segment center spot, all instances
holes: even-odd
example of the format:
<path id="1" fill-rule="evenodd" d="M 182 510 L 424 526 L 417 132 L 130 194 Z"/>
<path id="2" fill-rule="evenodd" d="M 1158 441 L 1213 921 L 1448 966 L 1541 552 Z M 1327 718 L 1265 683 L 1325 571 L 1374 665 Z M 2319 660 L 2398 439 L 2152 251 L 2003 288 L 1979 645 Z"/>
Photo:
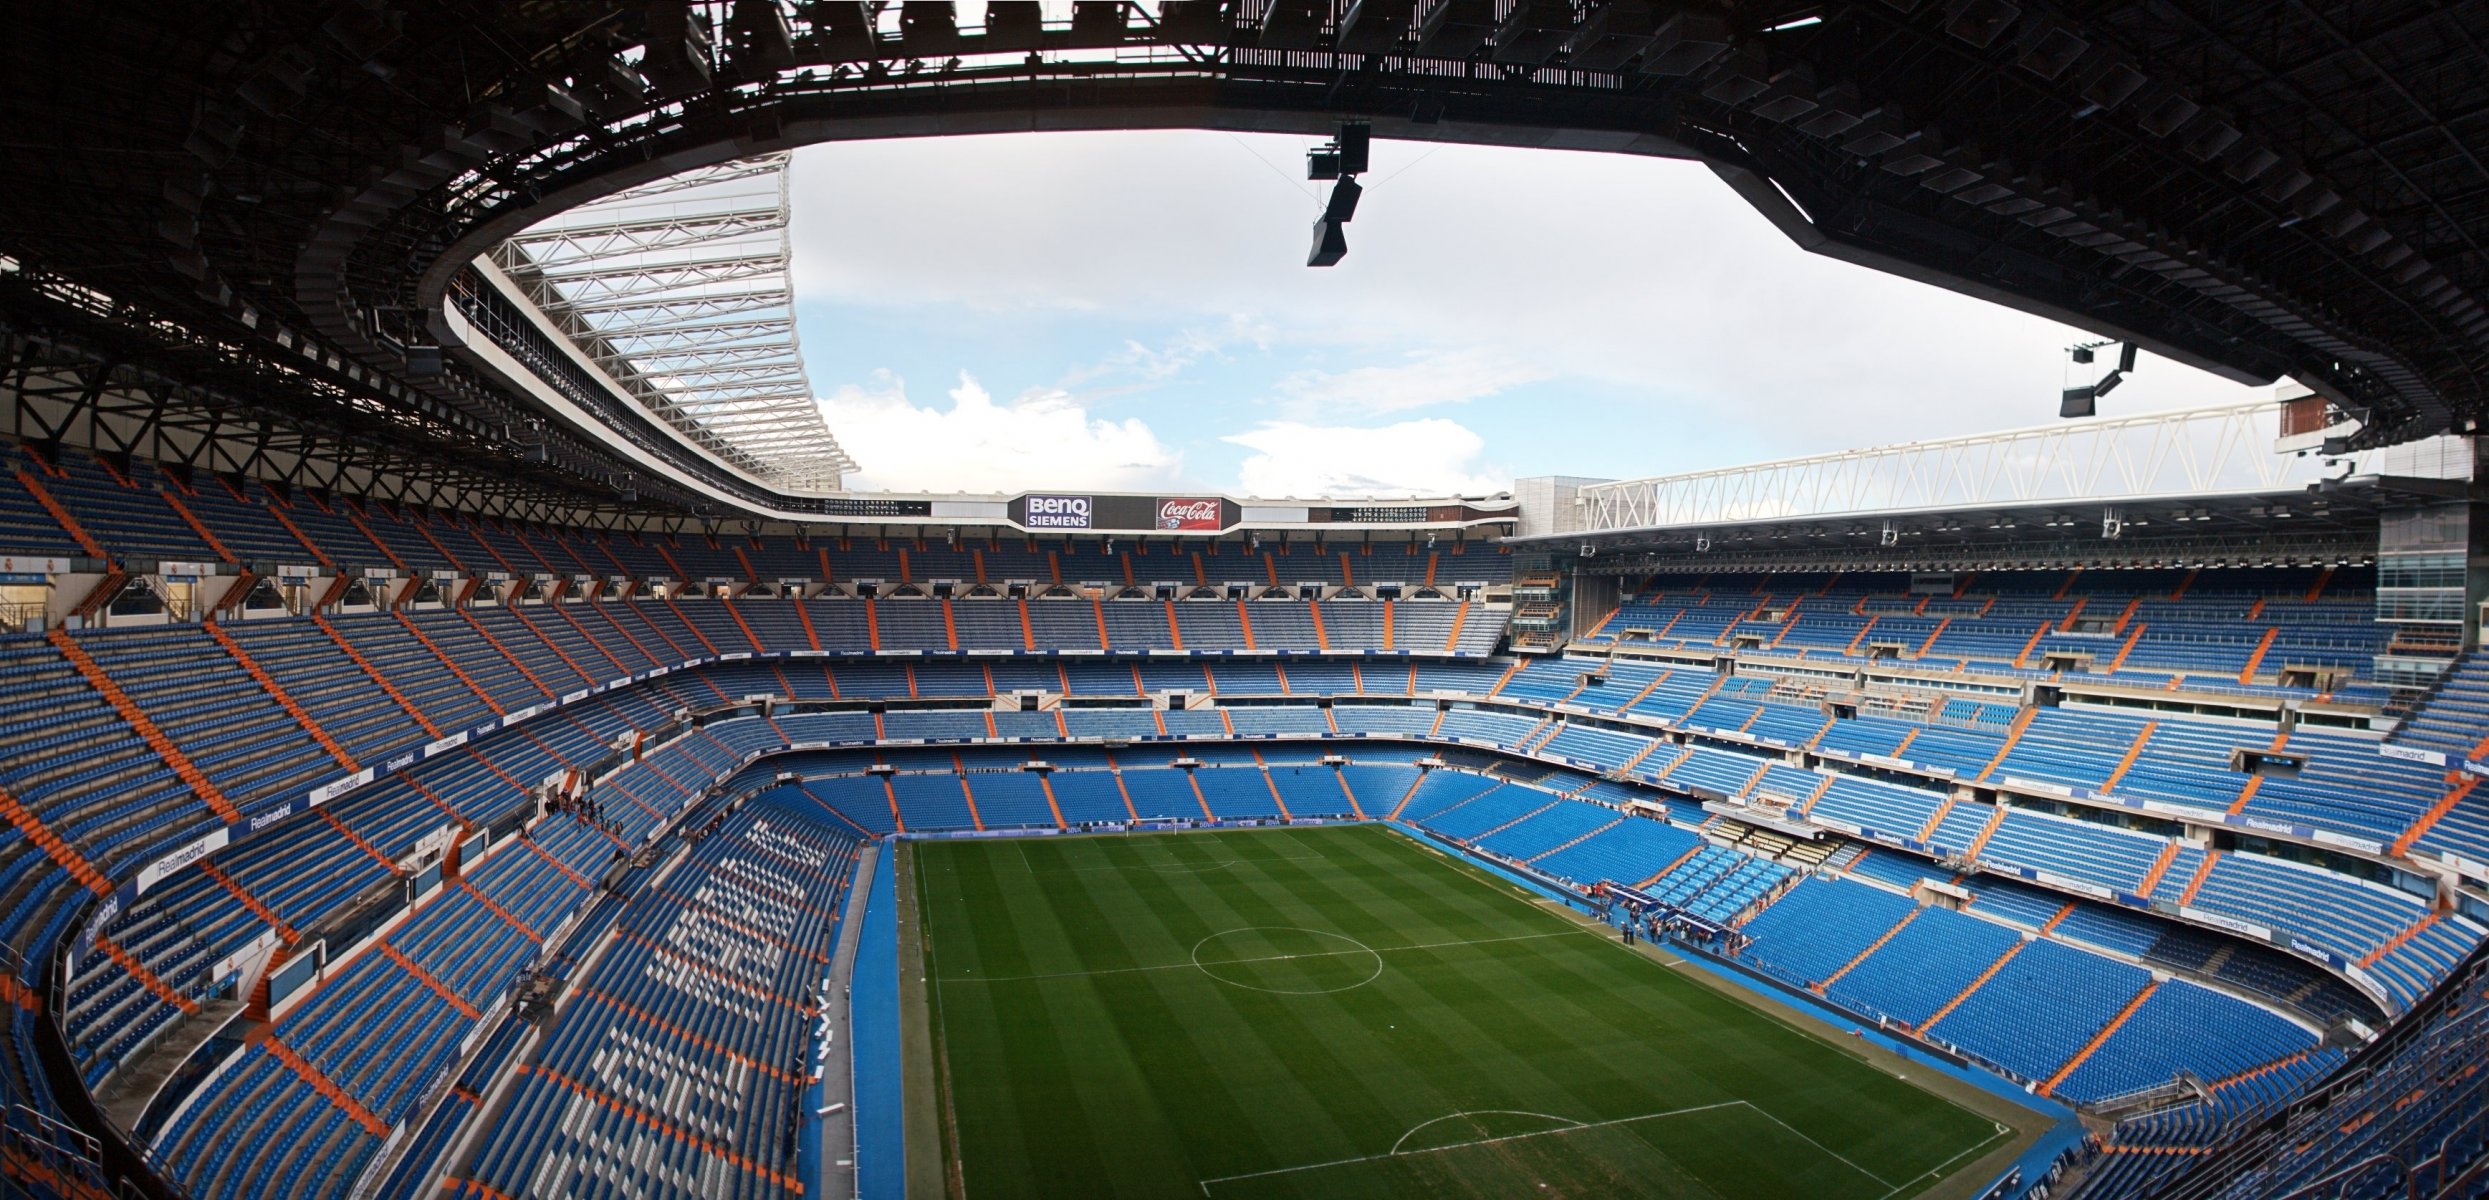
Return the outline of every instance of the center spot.
<path id="1" fill-rule="evenodd" d="M 1380 975 L 1384 964 L 1379 954 L 1359 940 L 1340 934 L 1298 927 L 1248 927 L 1211 935 L 1193 947 L 1192 962 L 1211 978 L 1236 987 L 1278 994 L 1306 995 L 1345 991 L 1369 983 Z"/>

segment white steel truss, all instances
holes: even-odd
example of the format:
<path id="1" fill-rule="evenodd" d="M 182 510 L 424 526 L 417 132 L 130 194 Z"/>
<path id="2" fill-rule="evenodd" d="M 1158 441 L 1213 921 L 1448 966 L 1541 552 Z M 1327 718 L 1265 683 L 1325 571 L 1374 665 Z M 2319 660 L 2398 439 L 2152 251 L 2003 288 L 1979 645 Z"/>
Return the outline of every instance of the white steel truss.
<path id="1" fill-rule="evenodd" d="M 1834 516 L 2057 503 L 2121 503 L 2199 495 L 2260 493 L 2294 488 L 2318 479 L 2322 459 L 2276 454 L 2280 405 L 2263 401 L 2073 423 L 1835 453 L 1754 465 L 1593 485 L 1580 489 L 1585 533 Z"/>
<path id="2" fill-rule="evenodd" d="M 583 353 L 646 409 L 697 443 L 776 487 L 799 492 L 834 492 L 855 465 L 824 424 L 802 364 L 795 331 L 788 257 L 787 155 L 778 154 L 687 172 L 584 205 L 532 227 L 499 246 L 494 259 Z"/>

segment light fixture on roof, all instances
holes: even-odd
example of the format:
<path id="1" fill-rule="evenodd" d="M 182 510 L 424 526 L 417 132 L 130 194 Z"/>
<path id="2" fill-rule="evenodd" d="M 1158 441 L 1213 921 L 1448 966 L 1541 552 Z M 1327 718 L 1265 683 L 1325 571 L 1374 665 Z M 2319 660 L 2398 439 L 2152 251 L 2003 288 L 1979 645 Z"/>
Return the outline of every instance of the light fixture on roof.
<path id="1" fill-rule="evenodd" d="M 2068 348 L 2069 360 L 2072 365 L 2085 366 L 2094 363 L 2097 350 L 2113 345 L 2120 345 L 2118 365 L 2093 384 L 2064 387 L 2061 392 L 2060 418 L 2068 419 L 2095 416 L 2097 399 L 2112 391 L 2122 383 L 2124 375 L 2133 372 L 2136 358 L 2136 346 L 2131 342 L 2120 343 L 2105 340 L 2076 344 Z"/>
<path id="2" fill-rule="evenodd" d="M 1308 267 L 1330 267 L 1342 260 L 1347 252 L 1344 227 L 1353 217 L 1363 189 L 1353 178 L 1369 169 L 1371 125 L 1360 121 L 1341 122 L 1334 140 L 1308 151 L 1308 178 L 1316 181 L 1337 180 L 1322 215 L 1314 222 L 1307 263 Z"/>

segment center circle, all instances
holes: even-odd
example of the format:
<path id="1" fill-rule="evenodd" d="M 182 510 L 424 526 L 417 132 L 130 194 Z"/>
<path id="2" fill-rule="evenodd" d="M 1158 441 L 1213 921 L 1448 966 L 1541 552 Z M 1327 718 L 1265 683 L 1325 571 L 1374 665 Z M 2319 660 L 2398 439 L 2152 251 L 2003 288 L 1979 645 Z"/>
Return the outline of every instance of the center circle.
<path id="1" fill-rule="evenodd" d="M 1347 991 L 1372 982 L 1383 971 L 1383 960 L 1373 948 L 1347 935 L 1300 927 L 1246 927 L 1209 935 L 1194 946 L 1191 957 L 1195 966 L 1213 979 L 1232 986 L 1276 994 L 1307 995 Z"/>

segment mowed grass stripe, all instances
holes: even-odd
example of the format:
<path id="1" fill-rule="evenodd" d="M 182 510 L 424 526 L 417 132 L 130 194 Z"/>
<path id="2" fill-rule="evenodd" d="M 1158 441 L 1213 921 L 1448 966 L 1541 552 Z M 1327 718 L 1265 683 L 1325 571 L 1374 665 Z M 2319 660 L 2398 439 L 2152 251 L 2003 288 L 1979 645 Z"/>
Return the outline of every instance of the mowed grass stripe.
<path id="1" fill-rule="evenodd" d="M 1251 1176 L 1253 1184 L 1220 1184 L 1214 1196 L 1492 1196 L 1549 1184 L 1547 1194 L 1757 1197 L 1790 1194 L 1880 1200 L 1896 1180 L 1910 1186 L 1996 1136 L 1992 1124 L 1603 939 L 1496 881 L 1380 828 L 915 844 L 928 958 L 968 1196 L 1203 1196 L 1203 1180 Z M 1504 1134 L 1513 1120 L 1594 1128 L 1461 1146 L 1423 1145 L 1425 1162 L 1387 1152 L 1423 1125 L 1422 1144 L 1473 1126 Z M 1713 1105 L 1743 1113 L 1695 1122 L 1652 1115 Z M 1256 991 L 1240 984 L 1348 989 L 1300 995 Z M 1325 934 L 1372 946 L 1383 970 L 1362 981 L 1375 962 Z M 1292 1168 L 1341 1160 L 1367 1164 L 1315 1172 Z M 1548 1115 L 1461 1117 L 1483 1109 Z M 1193 968 L 1196 946 L 1219 976 Z"/>

